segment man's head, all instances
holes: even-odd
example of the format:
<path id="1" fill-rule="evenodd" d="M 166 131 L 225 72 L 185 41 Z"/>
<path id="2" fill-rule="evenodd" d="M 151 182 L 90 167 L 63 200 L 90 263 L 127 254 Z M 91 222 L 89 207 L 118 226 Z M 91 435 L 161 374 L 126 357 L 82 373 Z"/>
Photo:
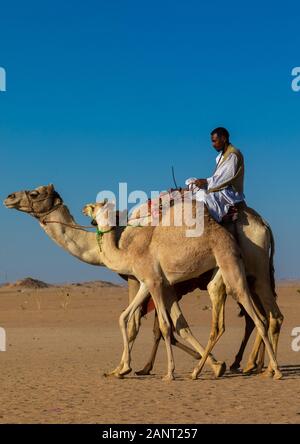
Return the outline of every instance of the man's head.
<path id="1" fill-rule="evenodd" d="M 230 137 L 228 130 L 222 127 L 219 127 L 214 129 L 211 133 L 211 139 L 213 147 L 219 152 L 220 151 L 221 151 L 228 146 Z"/>

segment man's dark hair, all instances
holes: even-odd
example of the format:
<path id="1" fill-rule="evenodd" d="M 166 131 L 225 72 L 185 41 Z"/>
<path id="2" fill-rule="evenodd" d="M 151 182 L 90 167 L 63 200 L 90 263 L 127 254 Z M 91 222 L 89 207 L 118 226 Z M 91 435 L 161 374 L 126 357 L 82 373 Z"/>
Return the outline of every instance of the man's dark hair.
<path id="1" fill-rule="evenodd" d="M 215 128 L 211 133 L 211 137 L 213 134 L 217 134 L 218 137 L 220 137 L 224 136 L 226 138 L 226 142 L 229 143 L 230 135 L 227 129 L 222 127 L 217 127 L 219 128 Z"/>

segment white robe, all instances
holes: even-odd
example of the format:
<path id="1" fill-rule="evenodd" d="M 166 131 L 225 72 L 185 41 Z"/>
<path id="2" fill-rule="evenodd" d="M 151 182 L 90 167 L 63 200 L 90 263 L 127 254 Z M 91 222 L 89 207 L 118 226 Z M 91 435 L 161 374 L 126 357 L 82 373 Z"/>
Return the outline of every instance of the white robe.
<path id="1" fill-rule="evenodd" d="M 207 191 L 214 188 L 219 187 L 234 177 L 237 172 L 237 168 L 238 160 L 236 154 L 231 153 L 226 160 L 222 163 L 222 152 L 216 157 L 216 164 L 219 165 L 213 175 L 207 179 L 207 190 L 197 188 L 193 182 L 197 179 L 193 178 L 187 179 L 186 184 L 192 190 L 196 200 L 203 202 L 207 205 L 208 210 L 211 215 L 217 222 L 221 222 L 222 218 L 228 213 L 229 207 L 244 200 L 245 198 L 244 194 L 235 191 L 232 186 L 227 186 L 224 190 L 208 193 Z"/>

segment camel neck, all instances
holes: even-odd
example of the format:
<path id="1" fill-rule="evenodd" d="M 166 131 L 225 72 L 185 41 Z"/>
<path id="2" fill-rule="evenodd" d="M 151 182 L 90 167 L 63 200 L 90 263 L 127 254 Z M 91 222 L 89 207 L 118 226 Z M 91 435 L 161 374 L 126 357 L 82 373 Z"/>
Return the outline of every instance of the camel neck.
<path id="1" fill-rule="evenodd" d="M 130 265 L 130 261 L 126 250 L 120 249 L 117 245 L 117 241 L 116 226 L 112 229 L 109 227 L 99 227 L 103 234 L 100 241 L 102 257 L 103 263 L 110 269 L 118 273 L 127 275 L 132 273 Z"/>
<path id="2" fill-rule="evenodd" d="M 80 230 L 62 224 L 68 224 L 72 225 L 77 224 L 65 205 L 62 205 L 58 208 L 46 216 L 46 224 L 40 223 L 40 225 L 46 233 L 54 242 L 80 260 L 93 265 L 103 265 L 100 252 L 97 245 L 95 232 L 91 232 Z"/>

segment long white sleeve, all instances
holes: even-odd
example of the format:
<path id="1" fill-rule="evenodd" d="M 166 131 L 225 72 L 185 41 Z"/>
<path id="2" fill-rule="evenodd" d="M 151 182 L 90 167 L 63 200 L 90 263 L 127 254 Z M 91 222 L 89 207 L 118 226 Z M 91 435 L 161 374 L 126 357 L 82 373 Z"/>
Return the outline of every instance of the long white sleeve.
<path id="1" fill-rule="evenodd" d="M 220 187 L 229 180 L 233 178 L 237 172 L 238 158 L 234 153 L 231 153 L 225 161 L 221 163 L 211 178 L 207 178 L 207 184 L 208 182 L 207 190 Z M 220 156 L 218 156 L 217 161 L 220 161 Z"/>

